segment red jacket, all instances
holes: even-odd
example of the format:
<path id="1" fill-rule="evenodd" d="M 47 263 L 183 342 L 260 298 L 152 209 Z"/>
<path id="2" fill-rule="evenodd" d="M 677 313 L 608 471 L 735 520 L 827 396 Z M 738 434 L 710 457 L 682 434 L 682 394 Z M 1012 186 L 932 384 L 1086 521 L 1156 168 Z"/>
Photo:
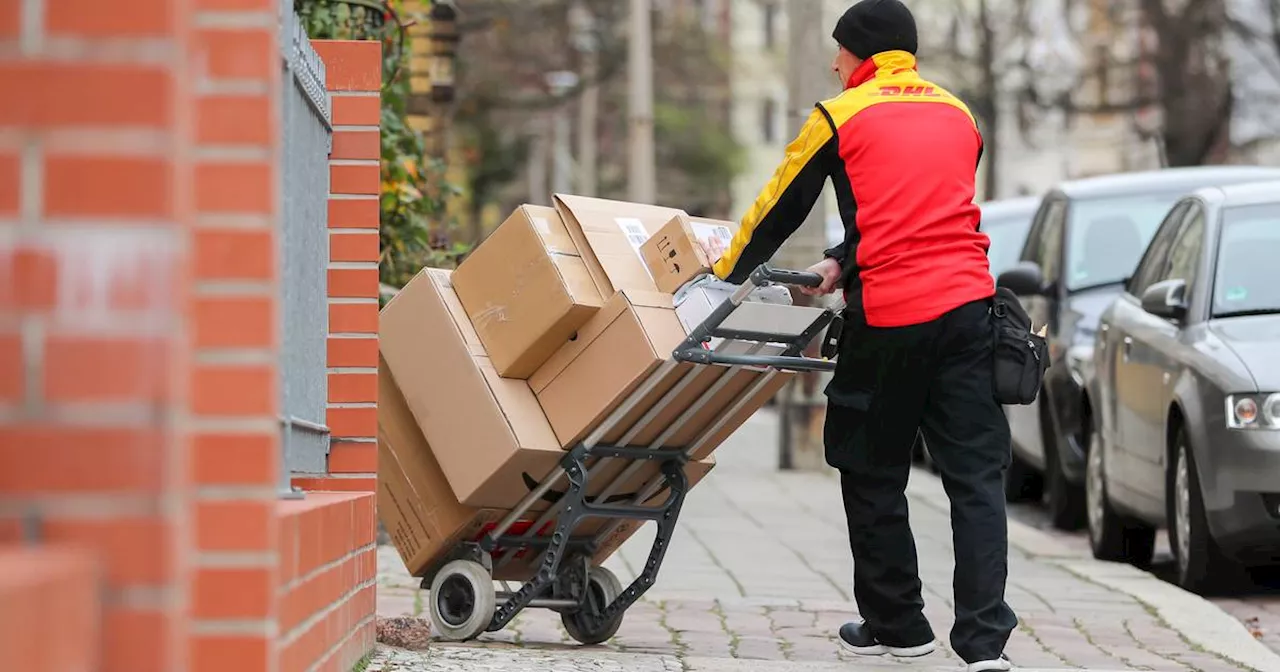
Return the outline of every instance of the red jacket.
<path id="1" fill-rule="evenodd" d="M 745 217 L 726 254 L 713 266 L 718 277 L 740 283 L 758 265 L 767 261 L 806 218 L 830 177 L 846 230 L 844 242 L 826 253 L 841 262 L 847 307 L 864 313 L 869 326 L 892 327 L 928 322 L 961 305 L 995 294 L 987 257 L 989 238 L 979 230 L 980 210 L 974 203 L 976 170 L 982 151 L 982 138 L 967 107 L 948 91 L 918 76 L 915 57 L 904 51 L 889 51 L 870 58 L 853 74 L 844 93 L 818 104 L 797 138 L 788 146 L 785 159 Z"/>

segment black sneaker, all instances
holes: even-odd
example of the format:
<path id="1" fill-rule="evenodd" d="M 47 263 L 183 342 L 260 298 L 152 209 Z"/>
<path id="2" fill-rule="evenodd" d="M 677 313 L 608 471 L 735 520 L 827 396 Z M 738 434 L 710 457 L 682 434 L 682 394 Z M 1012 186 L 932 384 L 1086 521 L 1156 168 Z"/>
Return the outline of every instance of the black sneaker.
<path id="1" fill-rule="evenodd" d="M 968 664 L 963 667 L 965 672 L 1007 672 L 1012 669 L 1012 665 L 1008 658 L 1002 654 L 999 658 L 992 660 L 976 661 Z"/>
<path id="2" fill-rule="evenodd" d="M 866 656 L 878 656 L 888 654 L 896 657 L 911 658 L 924 656 L 933 653 L 937 647 L 937 640 L 931 640 L 927 643 L 913 646 L 891 646 L 881 643 L 870 631 L 863 622 L 850 622 L 841 627 L 838 634 L 842 647 L 854 654 Z"/>

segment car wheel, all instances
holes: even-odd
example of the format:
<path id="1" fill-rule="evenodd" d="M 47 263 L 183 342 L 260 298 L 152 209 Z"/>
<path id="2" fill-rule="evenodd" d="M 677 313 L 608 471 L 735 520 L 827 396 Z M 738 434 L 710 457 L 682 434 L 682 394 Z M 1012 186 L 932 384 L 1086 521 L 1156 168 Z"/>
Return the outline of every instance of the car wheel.
<path id="1" fill-rule="evenodd" d="M 1086 526 L 1086 512 L 1084 486 L 1070 483 L 1062 469 L 1058 451 L 1060 443 L 1055 426 L 1046 406 L 1047 400 L 1042 400 L 1040 421 L 1045 457 L 1045 466 L 1044 477 L 1048 512 L 1052 525 L 1059 530 L 1070 531 L 1078 531 Z"/>
<path id="2" fill-rule="evenodd" d="M 1241 567 L 1223 554 L 1210 532 L 1205 512 L 1198 470 L 1185 431 L 1179 427 L 1175 436 L 1175 456 L 1170 462 L 1166 502 L 1168 513 L 1170 543 L 1176 562 L 1178 584 L 1186 590 L 1203 594 L 1224 588 L 1243 572 Z"/>
<path id="3" fill-rule="evenodd" d="M 1046 456 L 1047 506 L 1052 525 L 1058 529 L 1066 531 L 1078 531 L 1086 525 L 1086 518 L 1084 496 L 1084 488 L 1070 483 L 1063 472 L 1056 453 Z"/>
<path id="4" fill-rule="evenodd" d="M 1089 443 L 1087 447 L 1086 480 L 1085 484 L 1087 521 L 1091 549 L 1095 558 L 1109 561 L 1124 562 L 1140 567 L 1146 567 L 1152 562 L 1156 535 L 1155 528 L 1119 514 L 1112 508 L 1106 493 L 1105 456 L 1099 429 L 1095 427 L 1089 430 Z"/>

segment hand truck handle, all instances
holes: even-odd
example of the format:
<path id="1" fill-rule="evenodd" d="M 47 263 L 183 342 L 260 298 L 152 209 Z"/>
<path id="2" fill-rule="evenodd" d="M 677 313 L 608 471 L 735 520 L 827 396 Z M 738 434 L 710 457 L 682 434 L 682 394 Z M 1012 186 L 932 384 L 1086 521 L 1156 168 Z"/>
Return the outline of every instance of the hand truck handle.
<path id="1" fill-rule="evenodd" d="M 750 283 L 756 287 L 770 283 L 813 288 L 820 287 L 824 279 L 818 274 L 806 271 L 796 271 L 772 268 L 768 264 L 763 264 L 755 269 L 749 276 Z"/>
<path id="2" fill-rule="evenodd" d="M 714 308 L 709 316 L 700 324 L 692 328 L 684 342 L 674 350 L 673 356 L 676 360 L 701 364 L 713 364 L 768 367 L 781 370 L 800 371 L 832 371 L 836 367 L 833 361 L 808 358 L 799 355 L 807 344 L 836 317 L 837 312 L 829 310 L 815 324 L 816 331 L 802 335 L 793 342 L 789 339 L 782 341 L 790 344 L 787 354 L 773 356 L 717 353 L 703 347 L 732 312 L 758 287 L 772 283 L 789 284 L 810 287 L 821 286 L 822 277 L 815 273 L 774 269 L 764 263 L 749 274 L 748 280 L 738 287 L 728 299 Z"/>

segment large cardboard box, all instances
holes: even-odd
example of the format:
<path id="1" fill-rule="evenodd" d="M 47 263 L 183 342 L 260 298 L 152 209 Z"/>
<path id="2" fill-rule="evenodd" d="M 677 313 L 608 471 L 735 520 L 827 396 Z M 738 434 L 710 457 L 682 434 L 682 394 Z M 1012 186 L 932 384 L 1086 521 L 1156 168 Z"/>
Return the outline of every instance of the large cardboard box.
<path id="1" fill-rule="evenodd" d="M 463 261 L 452 277 L 453 286 L 497 373 L 503 377 L 527 378 L 582 326 L 603 304 L 602 298 L 564 223 L 553 208 L 523 204 Z"/>
<path id="2" fill-rule="evenodd" d="M 657 292 L 658 288 L 641 255 L 640 247 L 664 225 L 676 217 L 686 215 L 682 210 L 664 207 L 561 194 L 555 194 L 554 203 L 586 264 L 601 295 L 607 300 L 617 291 L 627 290 Z"/>
<path id="3" fill-rule="evenodd" d="M 467 506 L 509 510 L 557 466 L 565 454 L 527 381 L 500 377 L 490 363 L 452 288 L 450 271 L 427 269 L 410 281 L 382 311 L 380 323 L 380 350 L 413 418 L 430 446 L 457 500 Z M 620 494 L 634 493 L 659 472 L 657 463 L 645 466 L 621 485 Z M 598 479 L 593 479 L 588 492 L 596 495 L 626 465 L 614 459 Z M 550 504 L 550 498 L 535 503 L 534 511 L 545 510 Z"/>
<path id="4" fill-rule="evenodd" d="M 557 351 L 530 379 L 530 383 L 562 446 L 568 448 L 580 440 L 605 417 L 619 399 L 641 384 L 648 375 L 670 356 L 686 335 L 675 313 L 670 297 L 652 292 L 623 291 L 616 294 L 579 332 L 576 338 Z"/>
<path id="5" fill-rule="evenodd" d="M 561 348 L 529 381 L 561 444 L 567 448 L 581 441 L 667 361 L 686 335 L 667 295 L 625 291 L 617 293 L 579 332 L 578 338 Z M 695 447 L 692 459 L 703 459 L 790 380 L 791 374 L 751 369 L 732 370 L 725 367 L 702 367 L 695 376 L 648 424 L 646 428 L 628 439 L 627 445 L 651 445 L 684 414 L 683 421 L 659 444 L 663 447 Z M 617 444 L 627 432 L 693 369 L 695 365 L 681 364 L 674 366 L 639 404 L 603 437 L 606 444 Z M 748 389 L 758 384 L 753 394 L 733 412 L 729 412 Z"/>
<path id="6" fill-rule="evenodd" d="M 381 311 L 379 329 L 380 350 L 421 430 L 434 449 L 442 469 L 459 501 L 471 506 L 509 509 L 520 498 L 524 474 L 540 480 L 547 458 L 559 459 L 561 448 L 526 381 L 501 377 L 493 366 L 451 287 L 449 271 L 427 269 L 415 276 Z"/>
<path id="7" fill-rule="evenodd" d="M 507 514 L 508 510 L 472 507 L 458 502 L 431 448 L 422 434 L 384 359 L 379 361 L 378 458 L 378 514 L 411 575 L 421 576 L 447 559 L 447 555 L 463 541 L 477 541 Z M 574 536 L 600 534 L 606 526 L 614 528 L 601 541 L 593 558 L 595 564 L 602 563 L 642 526 L 643 521 L 623 521 L 616 526 L 605 520 L 592 518 L 584 521 L 573 531 Z M 525 580 L 532 575 L 537 555 L 526 551 L 507 563 L 495 563 L 494 578 L 501 580 Z M 714 467 L 714 460 L 707 460 L 687 463 L 685 471 L 690 487 L 701 481 Z M 528 530 L 540 514 L 532 512 L 514 525 L 511 533 L 518 534 Z M 668 494 L 661 490 L 644 503 L 650 506 L 659 504 Z M 544 525 L 543 534 L 550 533 Z"/>
<path id="8" fill-rule="evenodd" d="M 640 251 L 648 269 L 660 291 L 673 294 L 686 284 L 697 277 L 711 272 L 711 265 L 714 261 L 707 258 L 700 244 L 713 239 L 719 240 L 725 249 L 729 248 L 736 225 L 727 221 L 699 219 L 681 215 L 672 219 L 641 245 Z"/>

